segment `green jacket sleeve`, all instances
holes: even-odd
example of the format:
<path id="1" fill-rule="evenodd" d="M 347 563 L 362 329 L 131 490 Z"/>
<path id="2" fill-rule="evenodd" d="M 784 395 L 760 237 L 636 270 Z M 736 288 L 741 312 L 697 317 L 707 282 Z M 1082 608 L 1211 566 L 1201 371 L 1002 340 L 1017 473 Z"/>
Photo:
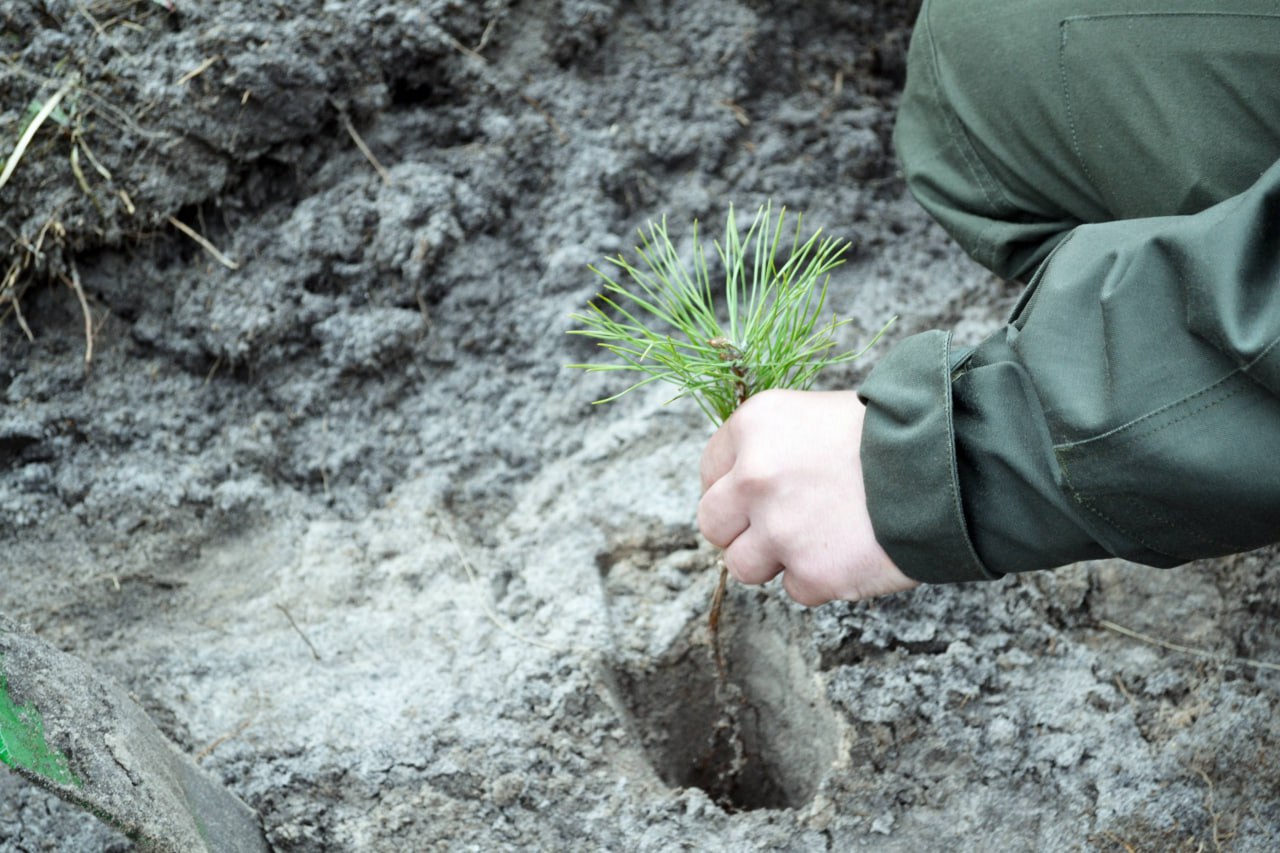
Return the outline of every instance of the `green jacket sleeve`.
<path id="1" fill-rule="evenodd" d="M 888 353 L 861 388 L 868 407 L 862 454 L 869 506 L 879 542 L 907 574 L 922 581 L 968 581 L 1110 555 L 1161 567 L 1280 542 L 1280 165 L 1277 161 L 1247 191 L 1194 215 L 1116 221 L 1077 227 L 1039 268 L 1008 325 L 968 353 L 951 353 L 946 335 L 936 332 L 909 338 Z"/>

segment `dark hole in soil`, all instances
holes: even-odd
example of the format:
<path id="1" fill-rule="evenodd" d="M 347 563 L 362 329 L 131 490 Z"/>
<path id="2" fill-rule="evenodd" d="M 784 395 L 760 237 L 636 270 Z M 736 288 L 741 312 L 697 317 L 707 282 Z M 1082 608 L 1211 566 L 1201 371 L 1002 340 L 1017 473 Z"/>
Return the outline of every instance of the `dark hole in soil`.
<path id="1" fill-rule="evenodd" d="M 697 617 L 662 659 L 643 667 L 622 668 L 617 680 L 650 760 L 661 779 L 672 788 L 700 787 L 725 811 L 800 808 L 809 802 L 839 754 L 840 721 L 828 703 L 818 680 L 794 643 L 786 612 L 766 601 L 743 596 L 726 603 L 722 638 L 728 681 L 720 685 L 713 655 L 708 645 L 704 616 Z"/>

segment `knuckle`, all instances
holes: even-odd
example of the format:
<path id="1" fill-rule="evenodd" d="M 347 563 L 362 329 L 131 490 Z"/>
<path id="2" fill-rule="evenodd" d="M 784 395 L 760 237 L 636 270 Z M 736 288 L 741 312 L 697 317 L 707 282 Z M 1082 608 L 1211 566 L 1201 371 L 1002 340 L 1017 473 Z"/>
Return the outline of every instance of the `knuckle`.
<path id="1" fill-rule="evenodd" d="M 814 607 L 822 604 L 831 599 L 822 594 L 793 570 L 788 570 L 784 576 L 784 588 L 790 597 L 798 603 L 807 607 Z"/>
<path id="2" fill-rule="evenodd" d="M 741 404 L 735 412 L 732 420 L 736 421 L 735 427 L 739 432 L 751 429 L 759 424 L 773 419 L 779 408 L 785 406 L 785 398 L 786 392 L 778 389 L 770 389 L 754 394 Z"/>
<path id="3" fill-rule="evenodd" d="M 753 454 L 740 459 L 734 473 L 737 488 L 749 495 L 758 497 L 769 493 L 774 489 L 778 478 L 778 470 L 772 459 L 761 454 Z"/>
<path id="4" fill-rule="evenodd" d="M 749 545 L 743 544 L 725 550 L 723 557 L 726 567 L 731 575 L 739 582 L 750 585 L 759 585 L 767 582 L 777 575 L 781 568 L 770 556 L 767 552 L 759 549 L 754 542 Z"/>

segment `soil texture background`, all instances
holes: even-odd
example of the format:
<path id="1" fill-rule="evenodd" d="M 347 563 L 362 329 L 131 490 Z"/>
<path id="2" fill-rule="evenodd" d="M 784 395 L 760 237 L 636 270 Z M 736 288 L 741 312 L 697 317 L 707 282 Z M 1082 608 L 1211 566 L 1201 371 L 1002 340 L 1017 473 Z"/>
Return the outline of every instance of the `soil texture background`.
<path id="1" fill-rule="evenodd" d="M 721 0 L 252 0 L 3 0 L 0 4 L 0 151 L 6 159 L 39 105 L 63 93 L 0 192 L 0 354 L 0 610 L 128 689 L 168 737 L 258 812 L 278 851 L 511 849 L 744 850 L 1273 850 L 1280 846 L 1280 676 L 1274 670 L 1171 651 L 1117 632 L 1113 624 L 1225 658 L 1280 662 L 1280 552 L 1274 550 L 1163 572 L 1112 561 L 811 611 L 791 604 L 778 586 L 731 589 L 724 611 L 729 688 L 718 688 L 705 625 L 717 560 L 694 526 L 704 416 L 657 388 L 592 408 L 619 383 L 562 367 L 594 355 L 565 329 L 598 288 L 587 265 L 635 246 L 637 228 L 662 216 L 687 249 L 689 222 L 717 234 L 730 204 L 745 212 L 771 198 L 853 245 L 829 293 L 849 347 L 864 344 L 892 314 L 900 318 L 869 357 L 822 379 L 828 387 L 853 387 L 894 340 L 934 327 L 973 343 L 1002 323 L 1019 291 L 969 262 L 907 195 L 889 142 L 914 10 L 912 2 Z M 131 850 L 123 836 L 7 772 L 0 775 L 0 849 Z"/>

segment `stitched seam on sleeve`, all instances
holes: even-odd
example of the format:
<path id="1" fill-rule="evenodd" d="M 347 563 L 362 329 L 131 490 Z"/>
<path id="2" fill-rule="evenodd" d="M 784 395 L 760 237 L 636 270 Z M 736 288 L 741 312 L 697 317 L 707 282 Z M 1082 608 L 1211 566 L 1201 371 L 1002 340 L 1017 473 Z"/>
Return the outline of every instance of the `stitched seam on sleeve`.
<path id="1" fill-rule="evenodd" d="M 1242 376 L 1242 371 L 1237 369 L 1201 390 L 1172 402 L 1134 420 L 1096 436 L 1081 440 L 1055 445 L 1055 450 L 1070 451 L 1086 446 L 1094 442 L 1120 437 L 1119 442 L 1125 443 L 1152 435 L 1204 411 L 1242 392 L 1248 386 L 1241 385 L 1231 390 L 1223 387 L 1231 380 Z M 1176 408 L 1195 400 L 1215 393 L 1219 396 L 1164 424 L 1145 431 L 1137 431 L 1137 427 L 1161 416 Z M 1129 436 L 1123 436 L 1128 431 Z"/>
<path id="2" fill-rule="evenodd" d="M 1246 376 L 1259 385 L 1268 391 L 1274 394 L 1279 390 L 1270 385 L 1266 384 L 1253 375 L 1253 370 L 1268 358 L 1275 352 L 1280 351 L 1280 337 L 1274 340 L 1255 357 L 1246 364 L 1242 368 Z"/>
<path id="3" fill-rule="evenodd" d="M 1073 499 L 1086 511 L 1111 529 L 1155 554 L 1177 560 L 1186 560 L 1182 556 L 1168 553 L 1149 542 L 1140 534 L 1135 532 L 1120 524 L 1100 509 L 1092 499 L 1086 497 L 1073 485 L 1070 474 L 1069 467 L 1065 460 L 1059 457 L 1059 467 L 1067 487 Z"/>
<path id="4" fill-rule="evenodd" d="M 956 149 L 975 182 L 992 208 L 997 208 L 1003 203 L 1011 206 L 997 182 L 986 168 L 974 147 L 967 131 L 944 97 L 938 54 L 931 17 L 931 4 L 927 4 L 922 13 L 928 17 L 926 30 L 929 41 L 930 68 L 934 94 L 939 111 L 951 132 Z M 994 262 L 993 238 L 984 233 L 975 249 L 975 256 L 980 250 L 982 259 L 988 264 Z"/>
<path id="5" fill-rule="evenodd" d="M 1066 52 L 1068 41 L 1068 25 L 1074 20 L 1069 18 L 1060 22 L 1060 39 L 1058 60 L 1060 81 L 1061 86 L 1072 149 L 1086 177 L 1093 186 L 1101 190 L 1084 157 L 1079 141 L 1079 137 L 1070 90 L 1066 65 Z"/>
<path id="6" fill-rule="evenodd" d="M 1130 19 L 1153 18 L 1209 18 L 1274 19 L 1280 18 L 1280 14 L 1272 13 L 1265 13 L 1202 11 L 1167 11 L 1163 12 L 1121 12 L 1099 13 L 1069 16 L 1066 21 L 1083 21 L 1125 18 Z"/>
<path id="7" fill-rule="evenodd" d="M 1100 510 L 1094 502 L 1073 491 L 1073 495 L 1078 503 L 1087 511 L 1109 527 L 1132 540 L 1153 553 L 1176 560 L 1185 561 L 1187 558 L 1180 555 L 1170 554 L 1156 547 L 1140 535 L 1115 522 L 1111 517 Z"/>
<path id="8" fill-rule="evenodd" d="M 1188 561 L 1196 558 L 1185 554 L 1177 554 L 1156 546 L 1141 534 L 1120 523 L 1099 507 L 1097 501 L 1080 493 L 1071 482 L 1065 464 L 1061 464 L 1063 475 L 1072 496 L 1076 503 L 1109 527 L 1155 554 L 1182 561 Z M 1190 535 L 1199 541 L 1228 553 L 1240 552 L 1256 546 L 1246 546 L 1220 540 L 1204 535 L 1201 531 L 1178 524 L 1139 501 L 1130 497 L 1117 498 L 1143 516 L 1162 527 L 1179 530 Z"/>
<path id="9" fill-rule="evenodd" d="M 1219 405 L 1253 387 L 1252 381 L 1248 384 L 1242 382 L 1233 388 L 1225 386 L 1228 381 L 1246 376 L 1244 369 L 1234 371 L 1206 388 L 1163 407 L 1130 423 L 1096 437 L 1077 442 L 1055 446 L 1055 451 L 1065 483 L 1073 498 L 1079 505 L 1110 528 L 1156 554 L 1178 560 L 1193 559 L 1185 555 L 1172 553 L 1155 545 L 1142 535 L 1117 521 L 1099 507 L 1095 499 L 1087 498 L 1073 483 L 1066 455 L 1091 443 L 1110 438 L 1117 439 L 1114 448 L 1154 435 Z M 1203 543 L 1228 552 L 1239 552 L 1252 547 L 1213 538 L 1196 529 L 1176 524 L 1150 507 L 1132 498 L 1120 497 L 1123 502 L 1148 519 L 1166 528 L 1175 528 Z M 1135 426 L 1146 422 L 1174 408 L 1208 395 L 1213 395 L 1196 407 L 1165 423 L 1147 430 L 1134 430 Z M 1280 347 L 1280 339 L 1276 339 L 1248 365 L 1252 367 Z"/>
<path id="10" fill-rule="evenodd" d="M 941 384 L 943 403 L 946 421 L 945 428 L 947 439 L 947 456 L 945 463 L 948 468 L 948 481 L 954 519 L 968 558 L 983 577 L 994 578 L 1000 575 L 987 568 L 979 556 L 969 536 L 958 479 L 956 444 L 953 414 L 953 402 L 950 377 L 949 355 L 951 346 L 952 335 L 949 331 L 945 336 L 941 350 L 942 374 L 945 378 Z"/>
<path id="11" fill-rule="evenodd" d="M 1154 508 L 1133 497 L 1123 496 L 1117 499 L 1131 507 L 1146 518 L 1162 527 L 1172 530 L 1176 530 L 1188 535 L 1200 542 L 1228 552 L 1238 552 L 1247 550 L 1247 546 L 1215 538 L 1202 532 L 1199 528 L 1194 527 L 1171 520 L 1167 515 L 1159 512 Z M 1170 555 L 1182 559 L 1191 559 L 1185 555 Z"/>
<path id="12" fill-rule="evenodd" d="M 1255 365 L 1259 363 L 1269 356 L 1272 351 L 1280 347 L 1280 337 L 1277 337 L 1256 357 L 1245 366 L 1246 370 L 1252 369 Z"/>
<path id="13" fill-rule="evenodd" d="M 1107 187 L 1096 179 L 1089 167 L 1083 153 L 1068 81 L 1066 54 L 1068 39 L 1067 31 L 1070 24 L 1097 21 L 1127 19 L 1179 18 L 1190 19 L 1200 18 L 1211 19 L 1231 18 L 1275 21 L 1280 19 L 1280 14 L 1220 12 L 1152 12 L 1146 13 L 1116 12 L 1069 16 L 1060 21 L 1059 68 L 1060 79 L 1072 149 L 1086 178 L 1113 211 L 1118 209 L 1111 199 Z"/>
<path id="14" fill-rule="evenodd" d="M 1174 426 L 1219 405 L 1244 391 L 1245 386 L 1241 385 L 1232 390 L 1222 389 L 1222 393 L 1217 398 L 1209 400 L 1201 405 L 1159 426 L 1145 431 L 1135 432 L 1120 436 L 1117 441 L 1117 446 L 1150 437 Z"/>
<path id="15" fill-rule="evenodd" d="M 1084 496 L 1072 481 L 1066 455 L 1088 444 L 1110 438 L 1117 439 L 1111 450 L 1151 436 L 1187 420 L 1229 400 L 1252 386 L 1242 382 L 1233 388 L 1224 387 L 1232 378 L 1242 378 L 1242 372 L 1237 370 L 1212 385 L 1130 423 L 1102 435 L 1079 442 L 1055 446 L 1055 452 L 1066 486 L 1077 503 L 1112 529 L 1157 554 L 1179 560 L 1193 559 L 1185 555 L 1172 553 L 1153 544 L 1140 534 L 1121 524 L 1100 508 L 1095 500 Z M 1199 530 L 1176 524 L 1150 507 L 1132 498 L 1117 497 L 1122 501 L 1150 520 L 1164 527 L 1178 529 L 1203 543 L 1232 552 L 1247 550 L 1250 546 L 1244 546 L 1209 537 Z M 1196 407 L 1165 423 L 1144 431 L 1133 430 L 1134 426 L 1150 420 L 1169 410 L 1210 394 L 1217 394 Z M 1280 344 L 1278 340 L 1268 347 L 1268 351 Z"/>

